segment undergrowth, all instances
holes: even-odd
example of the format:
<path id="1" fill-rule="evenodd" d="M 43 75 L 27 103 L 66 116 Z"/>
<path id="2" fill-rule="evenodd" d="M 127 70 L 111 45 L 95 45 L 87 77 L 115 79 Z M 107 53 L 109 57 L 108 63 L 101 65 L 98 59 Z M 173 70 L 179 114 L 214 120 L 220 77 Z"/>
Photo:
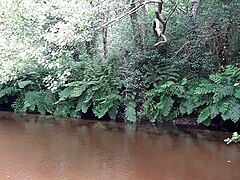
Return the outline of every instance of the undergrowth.
<path id="1" fill-rule="evenodd" d="M 168 64 L 160 66 L 161 72 L 155 73 L 146 66 L 143 67 L 146 72 L 143 80 L 141 81 L 142 85 L 148 89 L 144 94 L 142 109 L 138 107 L 137 93 L 135 92 L 136 88 L 126 88 L 122 80 L 119 76 L 113 62 L 109 61 L 108 63 L 101 63 L 97 64 L 89 63 L 82 64 L 80 67 L 70 68 L 70 73 L 74 74 L 57 87 L 52 89 L 45 82 L 46 78 L 51 74 L 40 71 L 29 74 L 14 81 L 9 82 L 0 85 L 0 103 L 10 103 L 15 112 L 20 113 L 34 113 L 49 114 L 66 117 L 69 116 L 79 118 L 90 110 L 99 119 L 107 115 L 111 119 L 115 120 L 117 118 L 121 105 L 124 105 L 125 121 L 132 122 L 137 122 L 140 116 L 144 116 L 148 118 L 150 122 L 162 122 L 176 118 L 185 115 L 197 115 L 197 123 L 202 123 L 209 126 L 214 118 L 220 118 L 223 120 L 230 120 L 235 123 L 239 121 L 240 117 L 240 68 L 232 66 L 227 66 L 224 71 L 213 74 L 204 79 L 191 79 L 183 78 Z M 56 79 L 56 76 L 53 72 L 52 79 Z M 58 85 L 58 82 L 51 82 Z"/>

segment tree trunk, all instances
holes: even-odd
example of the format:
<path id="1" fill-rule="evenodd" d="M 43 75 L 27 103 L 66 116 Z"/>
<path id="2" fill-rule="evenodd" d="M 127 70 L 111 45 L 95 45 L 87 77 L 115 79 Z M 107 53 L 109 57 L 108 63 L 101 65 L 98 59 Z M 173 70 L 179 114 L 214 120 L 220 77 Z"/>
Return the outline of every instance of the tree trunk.
<path id="1" fill-rule="evenodd" d="M 190 2 L 191 4 L 190 15 L 194 21 L 196 18 L 196 16 L 198 12 L 200 4 L 200 0 L 191 0 Z"/>
<path id="2" fill-rule="evenodd" d="M 130 13 L 131 22 L 133 27 L 134 39 L 136 46 L 141 49 L 143 48 L 142 45 L 143 45 L 142 42 L 141 34 L 140 30 L 140 26 L 138 22 L 137 15 L 136 13 L 132 13 L 131 15 Z M 137 0 L 132 0 L 131 3 L 131 9 L 136 7 Z"/>
<path id="3" fill-rule="evenodd" d="M 108 27 L 103 27 L 102 31 L 103 43 L 103 53 L 104 59 L 107 59 L 108 51 L 107 43 L 108 33 Z M 107 23 L 108 19 L 108 18 L 104 18 L 104 19 Z"/>
<path id="4" fill-rule="evenodd" d="M 142 34 L 142 43 L 144 50 L 147 34 L 147 24 L 146 19 L 147 13 L 146 6 L 145 6 L 141 9 L 142 15 L 142 26 L 141 30 Z M 146 0 L 141 0 L 141 2 L 143 2 Z"/>

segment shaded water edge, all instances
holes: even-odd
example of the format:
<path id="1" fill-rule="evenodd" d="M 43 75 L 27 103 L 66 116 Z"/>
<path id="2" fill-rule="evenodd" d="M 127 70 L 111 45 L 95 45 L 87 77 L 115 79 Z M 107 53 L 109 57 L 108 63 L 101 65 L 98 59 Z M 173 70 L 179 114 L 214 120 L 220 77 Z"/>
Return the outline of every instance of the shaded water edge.
<path id="1" fill-rule="evenodd" d="M 239 121 L 235 123 L 233 121 L 229 120 L 224 121 L 218 116 L 212 120 L 210 126 L 206 126 L 203 124 L 199 124 L 196 117 L 192 117 L 187 115 L 184 115 L 180 117 L 175 119 L 164 122 L 156 122 L 155 125 L 160 127 L 165 126 L 176 127 L 180 129 L 187 129 L 185 128 L 192 129 L 207 129 L 215 131 L 235 132 L 236 131 L 240 133 L 240 121 Z M 97 120 L 95 121 L 101 120 L 101 122 L 106 121 L 110 121 L 110 117 L 107 115 L 105 115 L 100 119 L 97 118 L 92 111 L 92 108 L 89 108 L 87 112 L 84 114 L 82 118 L 86 120 Z M 4 103 L 6 104 L 0 104 L 0 112 L 13 112 L 13 110 L 10 104 L 8 103 Z M 116 120 L 118 122 L 125 122 L 124 109 L 123 107 L 120 107 Z M 149 124 L 149 120 L 145 117 L 138 117 L 140 118 L 138 123 L 142 125 L 147 124 Z M 65 119 L 60 117 L 56 117 L 52 115 L 47 115 L 49 116 L 46 116 L 48 120 L 54 121 L 58 121 L 60 119 Z M 19 114 L 19 116 L 24 116 L 31 115 L 31 116 L 34 114 L 28 114 L 24 113 L 26 114 Z M 75 119 L 70 117 L 67 119 Z M 44 116 L 39 115 L 39 116 L 44 117 Z"/>
<path id="2" fill-rule="evenodd" d="M 200 136 L 202 137 L 206 136 L 206 139 L 210 140 L 214 140 L 221 141 L 225 138 L 231 136 L 231 132 L 226 131 L 226 129 L 213 126 L 207 127 L 204 125 L 198 125 L 194 119 L 186 118 L 183 119 L 181 118 L 163 123 L 151 124 L 147 122 L 139 123 L 128 123 L 113 121 L 104 121 L 85 119 L 68 118 L 58 117 L 50 115 L 30 114 L 18 114 L 8 111 L 0 111 L 0 121 L 7 120 L 11 121 L 12 120 L 22 122 L 42 123 L 58 125 L 62 125 L 72 127 L 90 127 L 102 131 L 114 131 L 131 133 L 137 132 L 141 132 L 159 136 L 165 131 L 170 134 L 176 136 L 182 134 L 182 133 L 191 136 L 192 138 L 196 138 Z"/>

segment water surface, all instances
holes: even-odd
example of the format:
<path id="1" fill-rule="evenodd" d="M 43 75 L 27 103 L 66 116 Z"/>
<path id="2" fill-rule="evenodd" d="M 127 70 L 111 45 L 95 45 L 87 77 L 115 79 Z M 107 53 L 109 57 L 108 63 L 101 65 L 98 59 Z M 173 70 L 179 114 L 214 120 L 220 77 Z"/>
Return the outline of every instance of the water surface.
<path id="1" fill-rule="evenodd" d="M 200 180 L 215 179 L 220 180 L 233 179 L 240 180 L 240 145 L 237 144 L 227 145 L 223 143 L 223 139 L 230 135 L 223 132 L 214 132 L 206 130 L 184 130 L 161 128 L 156 128 L 149 126 L 133 125 L 110 122 L 84 121 L 85 120 L 76 121 L 69 119 L 62 119 L 36 115 L 21 116 L 6 112 L 0 112 L 0 179 L 27 180 L 99 180 L 163 180 L 185 180 L 189 179 Z"/>

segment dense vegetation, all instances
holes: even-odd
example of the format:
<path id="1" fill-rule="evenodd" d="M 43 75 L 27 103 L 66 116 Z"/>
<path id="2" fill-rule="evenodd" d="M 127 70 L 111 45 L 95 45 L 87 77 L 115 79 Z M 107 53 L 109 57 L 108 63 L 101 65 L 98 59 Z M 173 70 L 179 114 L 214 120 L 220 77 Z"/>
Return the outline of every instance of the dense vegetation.
<path id="1" fill-rule="evenodd" d="M 0 3 L 0 103 L 11 105 L 14 111 L 20 113 L 26 112 L 31 113 L 51 114 L 65 117 L 70 116 L 79 118 L 86 114 L 93 113 L 96 118 L 106 118 L 122 120 L 133 122 L 147 120 L 151 122 L 162 122 L 183 116 L 196 117 L 198 123 L 209 125 L 214 119 L 229 120 L 235 123 L 240 120 L 240 2 L 236 0 L 189 1 L 185 0 L 176 1 L 164 0 L 164 10 L 161 15 L 167 19 L 166 31 L 156 35 L 152 29 L 152 22 L 155 17 L 155 10 L 157 3 L 148 3 L 146 7 L 140 5 L 146 1 L 129 1 L 83 0 L 79 1 L 71 0 L 66 1 L 56 0 L 7 0 Z M 123 12 L 128 12 L 134 8 L 139 8 L 134 12 L 121 16 Z"/>

